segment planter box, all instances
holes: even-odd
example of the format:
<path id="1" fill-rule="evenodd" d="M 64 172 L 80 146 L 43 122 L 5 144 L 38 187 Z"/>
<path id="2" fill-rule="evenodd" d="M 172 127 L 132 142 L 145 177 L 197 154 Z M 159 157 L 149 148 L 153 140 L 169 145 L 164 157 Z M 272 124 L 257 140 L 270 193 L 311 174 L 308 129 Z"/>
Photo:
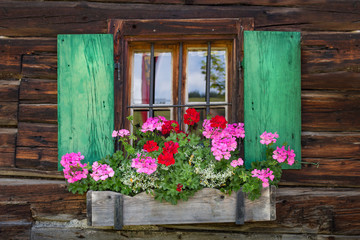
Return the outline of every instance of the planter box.
<path id="1" fill-rule="evenodd" d="M 89 191 L 87 194 L 87 211 L 88 225 L 93 226 L 114 226 L 115 229 L 119 230 L 125 225 L 150 225 L 173 224 L 207 223 L 226 222 L 235 222 L 242 225 L 244 222 L 261 221 L 268 221 L 276 219 L 275 199 L 275 188 L 274 186 L 262 190 L 262 196 L 258 199 L 254 201 L 248 200 L 241 191 L 234 193 L 230 196 L 223 193 L 218 190 L 209 188 L 203 189 L 197 193 L 187 201 L 178 201 L 178 205 L 172 205 L 166 202 L 161 203 L 153 199 L 153 197 L 144 193 L 139 194 L 133 197 L 126 196 L 119 193 L 108 191 Z"/>

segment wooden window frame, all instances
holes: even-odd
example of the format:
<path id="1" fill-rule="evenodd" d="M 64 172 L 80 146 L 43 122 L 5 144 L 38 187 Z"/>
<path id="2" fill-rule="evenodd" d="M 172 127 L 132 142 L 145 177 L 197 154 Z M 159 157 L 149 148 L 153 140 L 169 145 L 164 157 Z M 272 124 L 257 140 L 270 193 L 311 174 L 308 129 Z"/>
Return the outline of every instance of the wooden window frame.
<path id="1" fill-rule="evenodd" d="M 114 55 L 116 66 L 114 77 L 114 97 L 115 105 L 114 109 L 115 113 L 115 129 L 128 128 L 129 124 L 126 119 L 130 112 L 128 108 L 130 101 L 128 95 L 129 84 L 128 80 L 131 73 L 128 61 L 129 58 L 128 53 L 129 46 L 132 42 L 177 41 L 211 41 L 228 40 L 232 41 L 232 51 L 233 49 L 231 72 L 229 75 L 230 89 L 228 103 L 231 104 L 228 108 L 230 118 L 229 122 L 242 122 L 244 118 L 243 103 L 243 75 L 241 69 L 241 63 L 243 56 L 243 32 L 246 30 L 253 30 L 255 21 L 251 18 L 243 18 L 239 19 L 229 18 L 223 18 L 219 19 L 167 19 L 145 20 L 130 20 L 114 19 L 108 21 L 108 32 L 114 35 Z M 177 79 L 176 75 L 173 79 Z"/>

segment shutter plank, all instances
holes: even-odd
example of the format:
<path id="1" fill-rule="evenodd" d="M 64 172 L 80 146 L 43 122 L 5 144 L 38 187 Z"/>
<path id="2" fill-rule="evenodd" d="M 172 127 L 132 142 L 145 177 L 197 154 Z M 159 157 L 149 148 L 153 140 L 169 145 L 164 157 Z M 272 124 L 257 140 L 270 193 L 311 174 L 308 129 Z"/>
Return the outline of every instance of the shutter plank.
<path id="1" fill-rule="evenodd" d="M 245 68 L 244 75 L 244 118 L 246 135 L 245 142 L 245 152 L 246 166 L 250 167 L 253 161 L 265 159 L 265 148 L 260 142 L 260 136 L 264 131 L 271 132 L 277 131 L 279 138 L 276 145 L 280 146 L 286 141 L 295 152 L 297 163 L 292 166 L 284 168 L 300 168 L 301 152 L 301 70 L 300 47 L 300 33 L 294 32 L 275 32 L 245 31 L 244 36 L 244 64 Z"/>
<path id="2" fill-rule="evenodd" d="M 113 154 L 114 148 L 111 133 L 114 127 L 114 92 L 113 88 L 114 74 L 113 45 L 113 37 L 109 34 L 93 34 L 89 35 L 58 35 L 58 117 L 59 127 L 58 136 L 59 160 L 65 153 L 76 152 L 81 152 L 85 157 L 85 161 L 91 163 L 100 159 L 108 154 Z"/>

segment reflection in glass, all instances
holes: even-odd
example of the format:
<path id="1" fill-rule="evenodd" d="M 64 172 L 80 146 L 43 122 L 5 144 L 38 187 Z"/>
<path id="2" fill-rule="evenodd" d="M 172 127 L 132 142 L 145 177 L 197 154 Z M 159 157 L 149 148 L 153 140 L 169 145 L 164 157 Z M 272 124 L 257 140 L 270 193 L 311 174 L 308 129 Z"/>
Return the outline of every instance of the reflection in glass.
<path id="1" fill-rule="evenodd" d="M 147 110 L 134 110 L 133 114 L 134 118 L 135 119 L 133 121 L 134 125 L 139 124 L 141 127 L 145 121 L 149 118 L 149 111 Z M 166 118 L 167 120 L 171 120 L 171 114 L 170 110 L 166 109 L 161 109 L 163 110 L 154 110 L 154 117 L 162 116 Z"/>
<path id="2" fill-rule="evenodd" d="M 162 116 L 166 118 L 167 120 L 171 120 L 171 115 L 170 110 L 155 110 L 154 113 L 154 117 Z"/>
<path id="3" fill-rule="evenodd" d="M 150 90 L 150 52 L 135 52 L 133 56 L 134 57 L 132 79 L 132 104 L 149 104 Z M 172 88 L 172 56 L 171 52 L 155 52 L 155 69 L 154 88 L 155 104 L 171 104 Z"/>
<path id="4" fill-rule="evenodd" d="M 139 124 L 139 126 L 143 126 L 141 125 L 148 119 L 149 113 L 147 110 L 134 110 L 133 113 L 134 121 L 133 119 L 133 123 L 136 127 L 137 124 Z"/>
<path id="5" fill-rule="evenodd" d="M 207 50 L 196 50 L 188 50 L 187 58 L 187 82 L 188 102 L 206 102 L 206 74 Z M 226 54 L 226 50 L 211 50 L 210 93 L 210 102 L 225 102 L 226 84 L 226 79 L 227 77 L 226 72 L 227 66 L 226 61 L 227 57 Z"/>
<path id="6" fill-rule="evenodd" d="M 205 96 L 206 90 L 206 71 L 205 69 L 205 73 L 202 69 L 204 64 L 206 69 L 206 64 L 207 50 L 188 50 L 187 57 L 187 86 L 188 98 L 188 102 L 206 102 Z"/>
<path id="7" fill-rule="evenodd" d="M 225 100 L 226 84 L 226 51 L 224 50 L 219 50 L 217 51 L 212 51 L 211 54 L 211 65 L 210 86 L 210 102 L 224 102 Z M 205 71 L 206 73 L 206 69 L 204 69 Z"/>

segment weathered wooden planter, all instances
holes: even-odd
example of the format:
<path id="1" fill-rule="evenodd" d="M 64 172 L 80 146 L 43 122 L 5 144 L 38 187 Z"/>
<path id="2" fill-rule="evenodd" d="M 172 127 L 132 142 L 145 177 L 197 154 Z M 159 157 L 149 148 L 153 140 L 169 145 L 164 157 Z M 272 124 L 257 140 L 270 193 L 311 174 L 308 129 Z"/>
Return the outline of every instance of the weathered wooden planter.
<path id="1" fill-rule="evenodd" d="M 154 200 L 152 196 L 145 193 L 139 194 L 133 197 L 126 196 L 119 193 L 108 191 L 89 191 L 87 194 L 87 211 L 88 225 L 93 226 L 112 226 L 119 231 L 124 225 L 149 225 L 172 224 L 206 223 L 225 222 L 234 222 L 237 224 L 243 224 L 244 222 L 261 221 L 268 221 L 276 219 L 275 199 L 275 186 L 270 188 L 263 189 L 261 197 L 254 201 L 247 199 L 245 195 L 240 191 L 229 196 L 215 189 L 206 188 L 198 192 L 187 201 L 179 201 L 177 205 L 172 205 L 166 202 L 161 203 Z"/>

